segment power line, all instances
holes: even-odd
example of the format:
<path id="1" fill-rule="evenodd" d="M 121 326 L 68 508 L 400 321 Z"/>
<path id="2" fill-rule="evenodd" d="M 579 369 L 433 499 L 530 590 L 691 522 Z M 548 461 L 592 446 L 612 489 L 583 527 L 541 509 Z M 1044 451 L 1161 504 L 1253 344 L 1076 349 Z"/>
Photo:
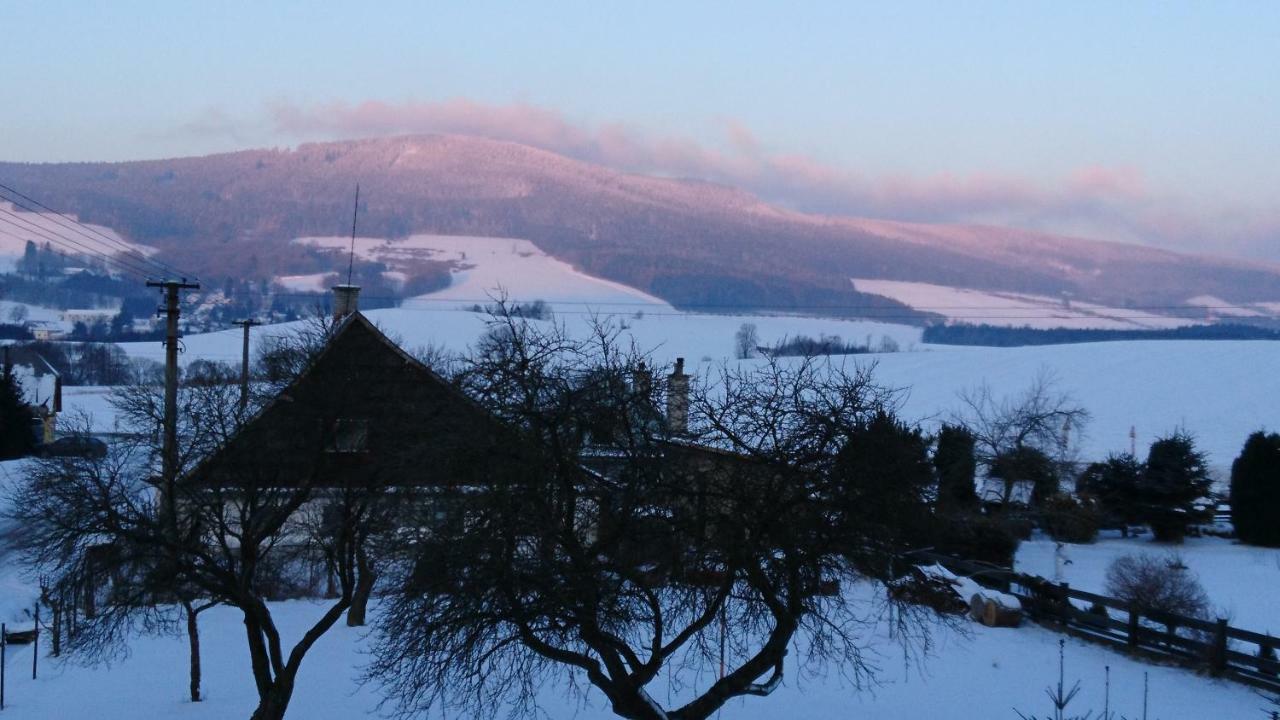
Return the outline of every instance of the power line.
<path id="1" fill-rule="evenodd" d="M 4 222 L 20 232 L 36 234 L 40 238 L 57 245 L 74 254 L 87 254 L 115 267 L 119 271 L 140 278 L 145 278 L 150 272 L 149 268 L 118 259 L 86 246 L 72 239 L 50 231 L 22 218 L 16 213 L 0 208 L 0 212 L 28 226 L 26 230 L 13 221 L 0 218 L 0 222 Z"/>
<path id="2" fill-rule="evenodd" d="M 191 275 L 160 261 L 150 258 L 136 248 L 121 240 L 106 234 L 80 221 L 52 208 L 37 200 L 7 185 L 0 183 L 0 189 L 18 197 L 48 212 L 53 214 L 55 222 L 74 231 L 83 237 L 89 238 L 85 231 L 128 254 L 135 254 L 158 268 L 167 272 L 182 276 Z M 10 197 L 5 199 L 14 202 Z"/>

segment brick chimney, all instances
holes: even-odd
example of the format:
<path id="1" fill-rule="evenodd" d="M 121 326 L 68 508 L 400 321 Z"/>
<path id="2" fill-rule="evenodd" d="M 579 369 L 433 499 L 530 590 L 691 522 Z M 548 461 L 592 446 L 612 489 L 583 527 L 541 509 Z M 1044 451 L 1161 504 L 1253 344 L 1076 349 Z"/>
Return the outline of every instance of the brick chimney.
<path id="1" fill-rule="evenodd" d="M 668 429 L 672 434 L 679 435 L 687 434 L 688 430 L 689 385 L 690 379 L 684 371 L 684 358 L 677 358 L 673 373 L 667 377 L 667 421 Z"/>
<path id="2" fill-rule="evenodd" d="M 651 394 L 653 387 L 653 380 L 652 373 L 649 369 L 644 361 L 640 361 L 633 373 L 632 385 L 632 389 L 635 394 L 643 397 L 647 397 Z"/>
<path id="3" fill-rule="evenodd" d="M 361 286 L 346 284 L 340 284 L 332 287 L 334 303 L 333 308 L 333 320 L 339 321 L 358 311 L 358 298 Z"/>

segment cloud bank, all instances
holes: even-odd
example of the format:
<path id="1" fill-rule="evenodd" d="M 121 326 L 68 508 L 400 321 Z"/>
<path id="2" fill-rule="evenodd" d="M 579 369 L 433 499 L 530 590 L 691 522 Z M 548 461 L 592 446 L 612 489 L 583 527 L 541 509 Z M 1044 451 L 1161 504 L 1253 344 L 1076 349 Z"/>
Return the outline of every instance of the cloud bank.
<path id="1" fill-rule="evenodd" d="M 733 119 L 722 120 L 723 142 L 714 147 L 688 138 L 652 135 L 623 122 L 590 127 L 572 122 L 557 111 L 528 104 L 493 105 L 459 98 L 436 102 L 338 102 L 310 105 L 275 103 L 269 107 L 269 121 L 276 135 L 299 139 L 332 139 L 418 133 L 456 133 L 516 142 L 628 172 L 703 179 L 739 187 L 770 201 L 802 211 L 906 221 L 998 224 L 1164 247 L 1174 250 L 1280 260 L 1280 213 L 1237 209 L 1195 210 L 1186 199 L 1159 195 L 1149 188 L 1139 168 L 1086 165 L 1053 183 L 1037 183 L 1021 178 L 985 174 L 870 177 L 805 156 L 771 151 L 747 126 Z M 224 127 L 224 117 L 211 124 Z"/>

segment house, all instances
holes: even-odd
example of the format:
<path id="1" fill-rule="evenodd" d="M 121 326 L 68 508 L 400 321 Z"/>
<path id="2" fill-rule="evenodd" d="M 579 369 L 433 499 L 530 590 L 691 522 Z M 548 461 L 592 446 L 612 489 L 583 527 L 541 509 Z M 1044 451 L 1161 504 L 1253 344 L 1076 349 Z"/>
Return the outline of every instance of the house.
<path id="1" fill-rule="evenodd" d="M 37 425 L 33 430 L 38 442 L 46 444 L 54 441 L 56 435 L 58 414 L 62 412 L 62 380 L 60 374 L 46 359 L 33 349 L 28 347 L 6 345 L 3 349 L 3 365 L 5 372 L 13 375 L 22 391 L 25 402 L 31 407 L 36 417 Z"/>
<path id="2" fill-rule="evenodd" d="M 498 462 L 509 460 L 514 445 L 508 432 L 494 417 L 416 358 L 402 350 L 363 315 L 354 310 L 341 319 L 307 369 L 256 414 L 217 455 L 205 461 L 197 470 L 198 482 L 232 482 L 248 473 L 267 484 L 336 487 L 382 483 L 435 486 L 483 481 L 497 471 Z"/>
<path id="3" fill-rule="evenodd" d="M 66 335 L 66 330 L 60 323 L 45 321 L 28 321 L 27 326 L 35 340 L 40 341 L 51 341 L 60 339 Z"/>

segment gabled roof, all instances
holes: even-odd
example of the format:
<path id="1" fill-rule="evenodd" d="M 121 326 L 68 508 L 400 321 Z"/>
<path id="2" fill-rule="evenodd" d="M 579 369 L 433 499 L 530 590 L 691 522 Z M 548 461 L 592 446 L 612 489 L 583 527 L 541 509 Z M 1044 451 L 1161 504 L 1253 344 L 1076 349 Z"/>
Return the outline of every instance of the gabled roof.
<path id="1" fill-rule="evenodd" d="M 373 420 L 378 442 L 371 441 L 366 462 L 349 464 L 333 471 L 348 477 L 394 466 L 399 473 L 466 475 L 465 466 L 482 461 L 486 454 L 496 462 L 495 448 L 514 445 L 509 428 L 463 392 L 401 348 L 360 313 L 352 313 L 333 327 L 323 347 L 288 385 L 254 414 L 219 452 L 203 460 L 187 477 L 207 477 L 233 467 L 283 470 L 282 477 L 296 469 L 299 476 L 336 458 L 325 459 L 323 447 L 318 447 L 332 431 L 316 421 Z"/>

